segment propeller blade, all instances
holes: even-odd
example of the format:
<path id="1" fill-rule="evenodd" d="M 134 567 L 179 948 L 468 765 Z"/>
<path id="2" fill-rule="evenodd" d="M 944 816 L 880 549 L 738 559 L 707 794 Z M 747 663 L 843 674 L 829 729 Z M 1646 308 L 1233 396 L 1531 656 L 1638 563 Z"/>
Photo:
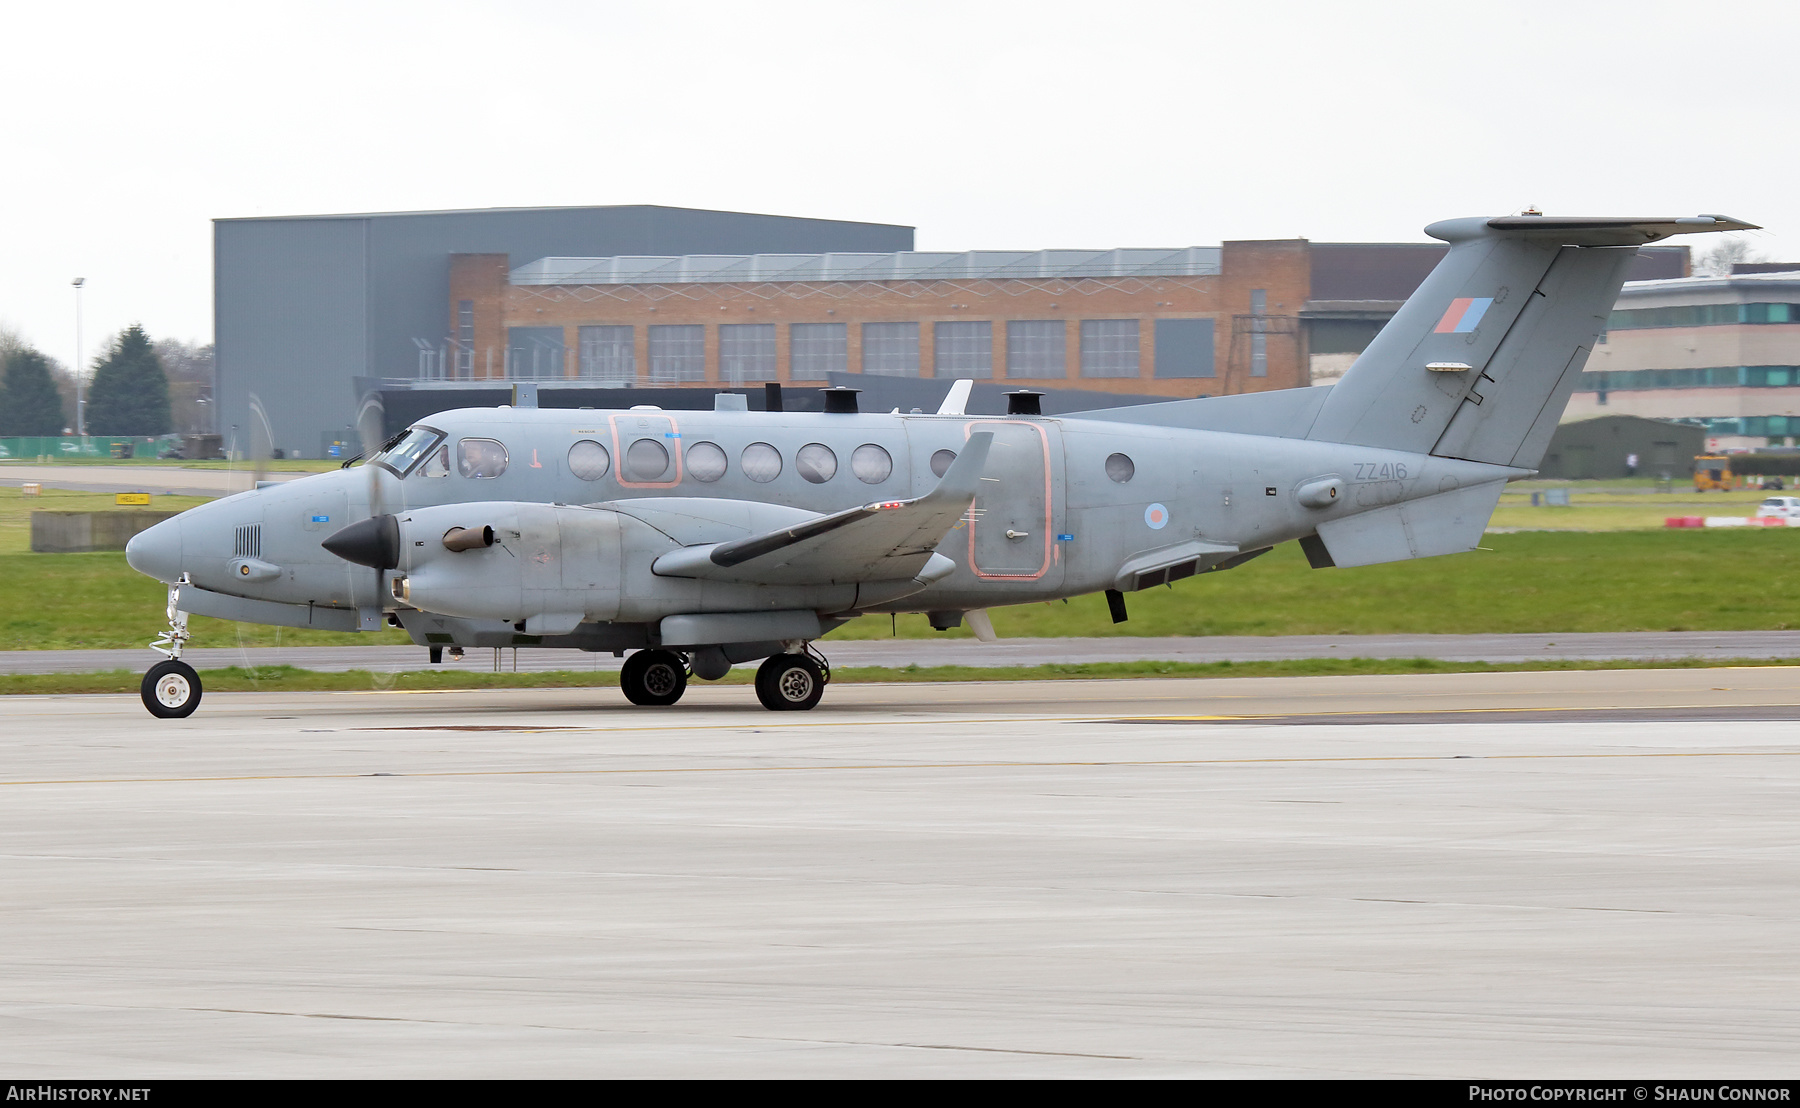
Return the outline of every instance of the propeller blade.
<path id="1" fill-rule="evenodd" d="M 356 424 L 363 451 L 363 467 L 367 476 L 370 519 L 362 522 L 371 523 L 384 518 L 392 524 L 395 518 L 384 513 L 382 468 L 371 463 L 387 444 L 385 437 L 385 409 L 378 393 L 370 392 L 364 399 L 357 413 Z M 398 565 L 398 530 L 396 524 L 393 529 L 392 557 L 387 557 L 388 551 L 385 546 L 371 547 L 360 544 L 353 548 L 375 560 L 347 557 L 351 561 L 375 568 L 374 593 L 374 607 L 386 606 L 385 571 Z"/>
<path id="2" fill-rule="evenodd" d="M 255 488 L 266 479 L 269 461 L 273 451 L 273 433 L 266 412 L 257 395 L 252 392 L 248 399 L 250 415 L 249 425 L 249 444 L 253 467 L 251 488 Z"/>
<path id="3" fill-rule="evenodd" d="M 964 617 L 971 631 L 980 642 L 992 644 L 998 641 L 998 637 L 994 629 L 988 612 L 984 608 L 965 611 Z"/>

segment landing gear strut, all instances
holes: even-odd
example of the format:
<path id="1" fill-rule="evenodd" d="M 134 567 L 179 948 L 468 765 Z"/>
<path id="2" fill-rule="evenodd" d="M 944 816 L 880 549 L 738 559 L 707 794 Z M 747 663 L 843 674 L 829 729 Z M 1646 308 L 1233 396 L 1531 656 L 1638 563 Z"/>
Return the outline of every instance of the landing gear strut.
<path id="1" fill-rule="evenodd" d="M 625 696 L 634 704 L 645 706 L 666 706 L 675 704 L 685 692 L 688 680 L 688 664 L 682 657 L 674 652 L 660 649 L 645 649 L 633 653 L 625 662 L 620 672 L 620 684 Z"/>
<path id="2" fill-rule="evenodd" d="M 169 627 L 150 647 L 166 656 L 165 660 L 154 665 L 146 674 L 141 685 L 141 699 L 151 714 L 160 718 L 183 718 L 193 713 L 200 703 L 203 689 L 197 671 L 180 659 L 181 651 L 188 639 L 187 614 L 177 608 L 180 587 L 189 582 L 184 573 L 168 591 L 167 614 Z"/>
<path id="3" fill-rule="evenodd" d="M 808 653 L 793 652 L 772 655 L 759 667 L 755 683 L 758 698 L 765 707 L 773 711 L 807 711 L 818 704 L 829 678 L 829 670 Z"/>

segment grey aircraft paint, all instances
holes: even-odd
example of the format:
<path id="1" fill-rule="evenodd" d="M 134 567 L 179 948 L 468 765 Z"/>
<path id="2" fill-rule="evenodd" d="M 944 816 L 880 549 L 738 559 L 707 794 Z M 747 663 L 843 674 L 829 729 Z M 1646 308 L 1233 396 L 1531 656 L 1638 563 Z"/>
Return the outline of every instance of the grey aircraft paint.
<path id="1" fill-rule="evenodd" d="M 859 614 L 923 610 L 940 627 L 968 618 L 978 634 L 991 634 L 985 608 L 1110 590 L 1116 616 L 1127 592 L 1237 565 L 1283 541 L 1300 540 L 1314 567 L 1366 565 L 1473 549 L 1506 482 L 1534 472 L 1639 245 L 1678 233 L 1750 228 L 1732 219 L 1566 219 L 1529 216 L 1445 221 L 1426 229 L 1452 248 L 1337 386 L 1147 405 L 1056 417 L 962 415 L 957 392 L 939 414 L 748 412 L 732 397 L 710 412 L 472 408 L 443 412 L 413 426 L 366 465 L 233 496 L 192 510 L 138 535 L 126 551 L 133 567 L 172 585 L 165 660 L 145 680 L 145 702 L 157 715 L 185 715 L 198 700 L 198 678 L 178 660 L 187 612 L 279 625 L 373 629 L 389 618 L 427 647 L 535 646 L 634 651 L 621 681 L 636 703 L 673 703 L 690 674 L 716 679 L 734 662 L 766 658 L 756 688 L 769 708 L 811 708 L 829 675 L 809 643 Z"/>

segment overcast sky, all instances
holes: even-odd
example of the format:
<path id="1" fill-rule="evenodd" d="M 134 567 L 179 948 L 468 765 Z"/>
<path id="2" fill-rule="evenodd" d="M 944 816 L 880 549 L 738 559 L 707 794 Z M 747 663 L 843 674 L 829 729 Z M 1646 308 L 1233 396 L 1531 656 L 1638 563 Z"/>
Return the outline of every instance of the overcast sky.
<path id="1" fill-rule="evenodd" d="M 1171 247 L 1300 235 L 1319 241 L 1423 241 L 1422 225 L 1445 216 L 1511 213 L 1534 203 L 1550 213 L 1656 215 L 1726 213 L 1766 225 L 1752 245 L 1772 258 L 1800 255 L 1795 108 L 1796 4 L 1769 2 L 1337 2 L 881 2 L 633 3 L 552 0 L 152 5 L 150 3 L 8 4 L 0 18 L 0 321 L 67 362 L 75 347 L 72 277 L 84 276 L 86 352 L 134 320 L 158 337 L 211 341 L 213 217 L 477 207 L 646 203 L 913 224 L 920 250 Z"/>

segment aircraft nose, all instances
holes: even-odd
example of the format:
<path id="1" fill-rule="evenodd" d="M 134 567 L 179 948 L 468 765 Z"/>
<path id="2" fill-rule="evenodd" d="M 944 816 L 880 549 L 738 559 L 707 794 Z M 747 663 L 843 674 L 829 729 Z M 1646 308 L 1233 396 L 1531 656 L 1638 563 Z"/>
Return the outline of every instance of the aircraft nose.
<path id="1" fill-rule="evenodd" d="M 166 583 L 174 583 L 181 573 L 182 549 L 179 519 L 169 519 L 158 523 L 132 537 L 128 542 L 125 552 L 128 564 L 136 571 Z"/>

